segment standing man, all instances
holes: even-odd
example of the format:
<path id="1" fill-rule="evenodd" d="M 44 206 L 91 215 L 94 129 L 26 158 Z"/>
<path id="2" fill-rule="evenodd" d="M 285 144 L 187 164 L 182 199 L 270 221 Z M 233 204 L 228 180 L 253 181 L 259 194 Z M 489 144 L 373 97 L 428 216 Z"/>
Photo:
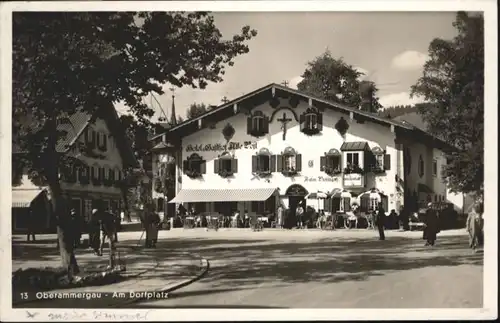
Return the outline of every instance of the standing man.
<path id="1" fill-rule="evenodd" d="M 478 211 L 479 207 L 476 205 L 474 205 L 471 211 L 468 215 L 466 223 L 466 230 L 469 236 L 469 247 L 475 252 L 478 247 L 482 244 L 482 237 L 481 237 L 483 229 L 483 222 L 482 215 Z"/>
<path id="2" fill-rule="evenodd" d="M 426 213 L 424 221 L 424 226 L 425 224 L 423 236 L 426 241 L 425 246 L 434 246 L 437 237 L 437 233 L 439 233 L 439 221 L 437 213 L 432 207 L 432 203 L 428 203 L 428 207 Z"/>
<path id="3" fill-rule="evenodd" d="M 277 212 L 277 225 L 279 228 L 283 228 L 283 208 L 281 204 L 280 204 L 277 209 L 276 214 Z"/>
<path id="4" fill-rule="evenodd" d="M 303 218 L 303 216 L 304 210 L 301 203 L 300 202 L 297 206 L 296 210 L 297 222 L 297 226 L 298 228 L 302 228 L 303 222 L 302 224 Z"/>
<path id="5" fill-rule="evenodd" d="M 100 217 L 101 215 L 99 209 L 96 208 L 92 210 L 92 212 L 91 217 L 89 223 L 89 247 L 93 250 L 96 255 L 99 255 L 100 239 Z"/>
<path id="6" fill-rule="evenodd" d="M 98 254 L 101 257 L 103 253 L 103 249 L 107 239 L 109 240 L 110 256 L 110 265 L 112 268 L 115 264 L 115 257 L 114 253 L 115 249 L 114 240 L 116 233 L 116 219 L 115 215 L 108 211 L 100 211 L 99 221 L 100 225 L 100 230 L 102 234 L 102 238 L 100 242 L 100 246 Z"/>
<path id="7" fill-rule="evenodd" d="M 378 205 L 376 212 L 376 224 L 378 229 L 379 235 L 379 240 L 385 240 L 385 236 L 384 227 L 386 215 L 385 216 L 385 211 L 381 202 L 379 202 Z"/>

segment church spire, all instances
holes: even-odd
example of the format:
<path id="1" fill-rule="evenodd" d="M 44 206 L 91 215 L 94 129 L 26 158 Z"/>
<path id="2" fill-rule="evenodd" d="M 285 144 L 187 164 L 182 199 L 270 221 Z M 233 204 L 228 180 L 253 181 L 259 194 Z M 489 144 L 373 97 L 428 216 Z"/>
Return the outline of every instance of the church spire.
<path id="1" fill-rule="evenodd" d="M 171 87 L 170 90 L 172 93 L 172 101 L 171 114 L 171 118 L 170 122 L 172 126 L 175 126 L 177 123 L 176 117 L 175 104 L 175 88 Z"/>

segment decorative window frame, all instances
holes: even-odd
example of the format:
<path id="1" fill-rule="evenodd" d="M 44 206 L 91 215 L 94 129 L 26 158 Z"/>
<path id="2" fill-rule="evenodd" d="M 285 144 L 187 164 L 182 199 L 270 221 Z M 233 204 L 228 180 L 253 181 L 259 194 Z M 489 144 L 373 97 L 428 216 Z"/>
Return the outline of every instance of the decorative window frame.
<path id="1" fill-rule="evenodd" d="M 320 157 L 324 160 L 324 164 L 320 159 L 321 172 L 322 171 L 331 176 L 333 176 L 338 175 L 342 173 L 342 153 L 338 150 L 334 148 L 332 148 L 322 156 Z M 338 163 L 336 168 L 334 162 L 333 162 L 334 158 L 338 159 Z"/>
<path id="2" fill-rule="evenodd" d="M 269 133 L 269 119 L 262 111 L 258 110 L 254 111 L 253 110 L 247 118 L 247 134 L 248 134 L 254 137 L 261 137 Z M 257 130 L 254 126 L 256 123 L 256 121 L 260 128 L 258 129 Z M 262 122 L 262 124 L 259 123 Z"/>
<path id="3" fill-rule="evenodd" d="M 282 174 L 286 176 L 292 176 L 296 175 L 300 172 L 302 171 L 301 154 L 298 154 L 296 150 L 295 149 L 291 147 L 286 147 L 279 157 L 277 162 L 278 166 L 282 166 L 278 170 L 279 172 L 280 170 Z M 295 168 L 287 169 L 286 168 L 286 163 L 287 158 L 292 158 L 293 156 L 294 160 Z"/>
<path id="4" fill-rule="evenodd" d="M 252 170 L 252 172 L 262 177 L 270 176 L 272 173 L 276 171 L 276 155 L 272 155 L 272 153 L 266 148 L 261 148 L 254 156 L 252 156 L 253 160 L 252 162 L 253 164 L 255 160 L 255 170 Z M 263 157 L 267 157 L 268 159 L 268 169 L 264 170 L 260 167 L 259 167 L 262 163 Z"/>
<path id="5" fill-rule="evenodd" d="M 299 118 L 300 126 L 300 131 L 307 135 L 314 135 L 322 132 L 323 128 L 323 114 L 317 109 L 313 107 L 309 107 L 305 112 L 301 114 Z M 313 119 L 316 122 L 312 122 Z"/>
<path id="6" fill-rule="evenodd" d="M 238 160 L 228 152 L 225 152 L 216 159 L 214 159 L 214 173 L 215 173 L 224 178 L 230 177 L 234 175 L 237 171 L 238 164 Z M 221 166 L 227 166 L 223 164 L 226 163 L 229 162 L 229 169 L 224 169 L 226 168 Z"/>
<path id="7" fill-rule="evenodd" d="M 205 175 L 206 169 L 206 160 L 204 160 L 201 156 L 196 153 L 194 153 L 187 157 L 187 159 L 183 161 L 183 170 L 186 175 L 191 178 L 197 178 L 202 177 L 204 173 Z M 193 169 L 192 168 L 193 163 L 196 163 L 194 162 L 199 162 L 199 170 Z"/>

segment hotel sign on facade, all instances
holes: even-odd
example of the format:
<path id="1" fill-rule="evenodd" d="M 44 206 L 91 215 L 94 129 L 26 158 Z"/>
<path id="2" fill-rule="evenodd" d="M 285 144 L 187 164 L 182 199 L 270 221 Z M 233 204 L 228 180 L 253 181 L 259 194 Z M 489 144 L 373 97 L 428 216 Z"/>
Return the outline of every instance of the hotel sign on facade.
<path id="1" fill-rule="evenodd" d="M 344 187 L 364 187 L 364 175 L 355 173 L 352 173 L 348 174 L 344 174 L 343 177 L 343 183 Z"/>
<path id="2" fill-rule="evenodd" d="M 246 149 L 257 149 L 257 142 L 253 141 L 245 141 L 243 142 L 230 142 L 226 144 L 217 143 L 215 144 L 188 144 L 185 149 L 186 152 L 194 152 L 217 151 L 235 150 Z"/>

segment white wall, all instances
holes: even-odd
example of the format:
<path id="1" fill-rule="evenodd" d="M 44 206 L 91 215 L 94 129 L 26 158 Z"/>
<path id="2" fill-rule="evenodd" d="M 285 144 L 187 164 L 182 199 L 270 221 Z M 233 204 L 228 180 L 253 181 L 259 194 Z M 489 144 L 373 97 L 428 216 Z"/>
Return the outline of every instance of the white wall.
<path id="1" fill-rule="evenodd" d="M 330 191 L 336 188 L 342 188 L 342 179 L 340 175 L 331 177 L 320 170 L 320 157 L 332 148 L 340 149 L 344 140 L 335 128 L 336 123 L 342 116 L 350 124 L 345 140 L 349 142 L 360 141 L 366 141 L 371 148 L 378 146 L 386 150 L 386 153 L 391 155 L 391 169 L 384 175 L 368 178 L 367 189 L 375 186 L 388 194 L 395 193 L 395 177 L 397 166 L 397 158 L 394 140 L 396 135 L 390 131 L 390 127 L 380 125 L 367 121 L 361 125 L 350 119 L 348 115 L 327 109 L 323 113 L 323 130 L 321 134 L 309 137 L 301 132 L 298 122 L 294 120 L 287 124 L 287 133 L 284 141 L 282 137 L 281 123 L 276 120 L 285 112 L 288 118 L 293 118 L 292 113 L 287 110 L 279 111 L 269 126 L 269 134 L 258 139 L 247 134 L 247 116 L 241 113 L 217 124 L 215 129 L 206 128 L 184 138 L 182 142 L 182 161 L 194 152 L 186 152 L 186 146 L 202 144 L 226 144 L 221 131 L 228 122 L 235 128 L 236 132 L 230 142 L 241 142 L 250 141 L 256 144 L 256 148 L 242 149 L 233 152 L 238 160 L 238 172 L 233 178 L 225 179 L 214 173 L 214 159 L 223 152 L 204 151 L 195 152 L 207 161 L 206 166 L 207 172 L 202 178 L 194 179 L 182 174 L 182 189 L 235 188 L 249 188 L 276 187 L 280 189 L 280 193 L 284 194 L 287 188 L 293 184 L 302 184 L 309 192 L 324 191 Z M 288 146 L 293 147 L 302 157 L 302 171 L 299 176 L 291 178 L 276 172 L 268 179 L 258 179 L 253 176 L 251 167 L 252 157 L 259 150 L 265 147 L 273 154 L 279 154 Z M 272 109 L 267 103 L 255 108 L 269 117 Z M 298 116 L 306 110 L 308 106 L 307 102 L 302 102 L 296 110 Z M 389 208 L 393 208 L 392 201 L 394 196 L 389 198 L 390 202 Z M 308 165 L 312 160 L 312 168 Z M 282 103 L 287 104 L 284 99 Z"/>

